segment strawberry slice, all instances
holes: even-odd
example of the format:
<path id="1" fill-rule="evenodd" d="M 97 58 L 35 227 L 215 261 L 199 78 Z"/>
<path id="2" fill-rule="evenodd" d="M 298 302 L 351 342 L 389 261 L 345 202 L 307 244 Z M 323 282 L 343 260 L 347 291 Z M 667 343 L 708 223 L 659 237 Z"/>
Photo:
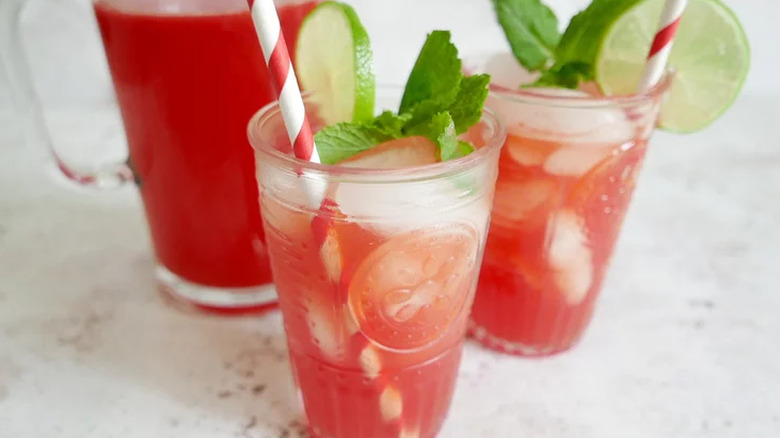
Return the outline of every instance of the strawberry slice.
<path id="1" fill-rule="evenodd" d="M 437 162 L 436 145 L 425 137 L 415 136 L 390 141 L 375 146 L 340 162 L 339 166 L 358 168 L 374 168 L 385 169 L 411 167 L 432 164 Z"/>

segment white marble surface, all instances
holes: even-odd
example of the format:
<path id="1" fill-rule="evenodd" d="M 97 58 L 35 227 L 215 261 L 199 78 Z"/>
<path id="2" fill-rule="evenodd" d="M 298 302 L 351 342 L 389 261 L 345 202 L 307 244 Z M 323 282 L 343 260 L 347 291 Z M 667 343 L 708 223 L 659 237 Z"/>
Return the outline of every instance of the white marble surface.
<path id="1" fill-rule="evenodd" d="M 725 117 L 702 133 L 686 136 L 656 135 L 592 327 L 579 349 L 547 360 L 524 360 L 497 355 L 472 344 L 467 347 L 451 415 L 441 436 L 445 438 L 498 437 L 768 438 L 780 436 L 780 173 L 780 146 L 776 124 L 780 117 L 780 94 L 758 80 L 770 77 L 763 71 L 752 75 L 746 93 Z M 145 225 L 137 195 L 130 188 L 114 192 L 90 192 L 73 188 L 59 178 L 43 152 L 24 145 L 18 119 L 0 104 L 0 438 L 223 437 L 278 438 L 299 436 L 300 420 L 292 397 L 279 314 L 273 313 L 260 318 L 228 319 L 182 313 L 165 305 L 155 291 Z M 498 44 L 494 28 L 482 34 L 461 24 L 455 37 L 463 41 L 480 38 L 483 44 Z M 379 59 L 380 77 L 396 79 L 402 70 L 385 55 Z M 412 36 L 400 42 L 408 49 L 424 32 L 421 16 L 410 23 Z M 374 21 L 369 25 L 376 40 L 389 37 L 393 25 Z M 428 27 L 448 27 L 431 6 Z M 368 1 L 360 1 L 363 15 L 369 18 Z M 475 20 L 489 20 L 485 13 L 467 16 Z M 480 46 L 472 42 L 467 49 L 473 52 Z"/>

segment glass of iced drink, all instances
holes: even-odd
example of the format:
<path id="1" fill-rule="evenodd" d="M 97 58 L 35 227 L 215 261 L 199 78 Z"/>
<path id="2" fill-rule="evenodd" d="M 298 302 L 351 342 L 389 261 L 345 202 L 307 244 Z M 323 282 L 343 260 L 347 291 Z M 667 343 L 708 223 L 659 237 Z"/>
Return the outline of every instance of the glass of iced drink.
<path id="1" fill-rule="evenodd" d="M 314 436 L 321 437 L 356 438 L 433 437 L 440 430 L 451 400 L 486 236 L 500 149 L 504 141 L 504 130 L 488 112 L 466 135 L 478 150 L 462 158 L 437 163 L 434 144 L 421 137 L 410 137 L 381 144 L 338 165 L 316 164 L 293 158 L 278 105 L 271 105 L 260 111 L 250 123 L 250 140 L 255 149 L 262 214 L 294 374 Z M 378 108 L 395 107 L 379 94 Z M 316 132 L 317 111 L 308 111 Z"/>
<path id="2" fill-rule="evenodd" d="M 487 104 L 506 125 L 507 139 L 501 153 L 490 231 L 470 325 L 470 334 L 484 345 L 508 353 L 526 356 L 544 356 L 567 350 L 579 340 L 588 325 L 620 231 L 658 115 L 661 101 L 669 85 L 669 76 L 648 92 L 617 97 L 602 97 L 594 84 L 585 84 L 578 90 L 502 86 L 528 80 L 517 66 L 516 71 L 495 74 Z M 492 59 L 474 64 L 473 71 L 490 70 Z"/>

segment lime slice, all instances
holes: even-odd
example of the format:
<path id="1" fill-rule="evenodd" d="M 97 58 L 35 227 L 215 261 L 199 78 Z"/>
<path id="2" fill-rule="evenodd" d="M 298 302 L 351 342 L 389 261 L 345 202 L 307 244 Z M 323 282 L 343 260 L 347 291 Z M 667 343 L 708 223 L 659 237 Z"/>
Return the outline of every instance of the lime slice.
<path id="1" fill-rule="evenodd" d="M 320 115 L 327 124 L 342 122 L 360 122 L 374 118 L 375 79 L 370 41 L 368 35 L 353 8 L 343 3 L 329 1 L 321 4 L 314 9 L 303 22 L 298 36 L 295 63 L 300 83 L 304 90 L 314 92 L 314 99 L 319 105 Z"/>
<path id="2" fill-rule="evenodd" d="M 660 127 L 666 130 L 678 132 L 691 132 L 699 130 L 719 117 L 733 102 L 741 89 L 749 70 L 750 52 L 747 38 L 735 14 L 719 0 L 690 0 L 679 27 L 668 64 L 675 69 L 675 79 L 661 113 Z M 631 93 L 635 91 L 664 5 L 664 0 L 639 0 L 615 19 L 606 31 L 595 64 L 596 81 L 605 93 L 610 95 Z"/>

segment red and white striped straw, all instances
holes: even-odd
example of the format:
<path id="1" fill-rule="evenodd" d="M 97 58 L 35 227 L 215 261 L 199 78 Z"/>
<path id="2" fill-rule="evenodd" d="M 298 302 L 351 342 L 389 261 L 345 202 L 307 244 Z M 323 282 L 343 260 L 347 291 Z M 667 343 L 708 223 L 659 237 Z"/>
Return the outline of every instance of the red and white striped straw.
<path id="1" fill-rule="evenodd" d="M 665 4 L 653 42 L 649 51 L 644 71 L 639 83 L 638 91 L 645 91 L 655 86 L 662 77 L 665 70 L 679 24 L 688 2 L 688 0 L 667 0 Z"/>
<path id="2" fill-rule="evenodd" d="M 247 0 L 262 49 L 279 102 L 286 128 L 295 156 L 301 159 L 318 163 L 320 162 L 310 125 L 308 121 L 301 93 L 286 43 L 282 32 L 279 18 L 273 0 Z"/>

